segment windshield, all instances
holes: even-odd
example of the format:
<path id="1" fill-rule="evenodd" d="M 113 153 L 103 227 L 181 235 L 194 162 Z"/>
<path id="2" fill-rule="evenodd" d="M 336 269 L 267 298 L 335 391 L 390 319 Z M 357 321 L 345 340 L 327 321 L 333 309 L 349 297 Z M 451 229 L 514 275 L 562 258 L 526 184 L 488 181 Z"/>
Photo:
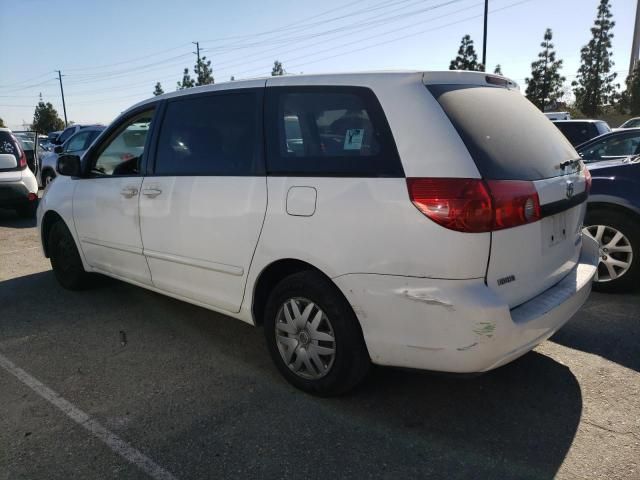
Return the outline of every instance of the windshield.
<path id="1" fill-rule="evenodd" d="M 631 119 L 621 125 L 621 128 L 633 128 L 640 127 L 640 118 L 633 118 L 635 119 Z"/>
<path id="2" fill-rule="evenodd" d="M 475 162 L 483 178 L 499 180 L 537 180 L 559 176 L 568 171 L 560 168 L 561 163 L 579 158 L 577 153 L 557 128 L 534 106 L 519 92 L 502 88 L 473 86 L 469 85 L 430 85 L 429 89 L 446 113 L 463 140 Z"/>
<path id="3" fill-rule="evenodd" d="M 590 163 L 610 159 L 636 155 L 640 154 L 640 131 L 636 135 L 630 134 L 618 135 L 614 134 L 590 143 L 579 149 L 579 152 L 585 163 Z"/>

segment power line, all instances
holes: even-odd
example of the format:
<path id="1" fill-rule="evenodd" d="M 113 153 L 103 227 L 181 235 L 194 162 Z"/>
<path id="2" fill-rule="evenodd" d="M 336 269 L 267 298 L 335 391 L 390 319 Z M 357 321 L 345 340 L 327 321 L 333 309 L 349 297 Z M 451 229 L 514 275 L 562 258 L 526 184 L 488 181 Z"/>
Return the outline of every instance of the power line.
<path id="1" fill-rule="evenodd" d="M 341 32 L 333 30 L 328 33 L 318 32 L 311 34 L 305 39 L 297 38 L 295 42 L 299 46 L 288 51 L 295 51 L 304 49 L 313 46 L 326 43 L 326 39 L 307 45 L 299 45 L 299 44 L 324 35 L 329 35 L 333 36 L 332 40 L 349 36 L 358 32 L 371 30 L 371 25 L 367 23 L 364 25 L 360 22 L 356 22 L 347 32 L 340 35 L 334 36 L 333 35 Z M 216 62 L 216 69 L 223 67 L 231 67 L 239 65 L 245 65 L 248 59 L 261 57 L 265 54 L 271 52 L 281 52 L 281 46 L 273 48 L 259 49 L 255 53 L 243 56 L 242 62 L 235 60 L 223 62 Z M 380 26 L 403 19 L 404 18 L 398 18 L 390 20 L 386 17 L 383 21 L 377 22 Z M 371 20 L 382 17 L 391 12 L 386 12 L 366 19 Z M 348 25 L 342 27 L 342 30 L 347 30 Z M 413 3 L 422 3 L 423 0 L 419 0 Z M 400 10 L 399 8 L 391 11 L 392 12 Z M 405 8 L 411 5 L 405 5 Z"/>
<path id="2" fill-rule="evenodd" d="M 359 38 L 353 41 L 341 44 L 340 47 L 343 47 L 359 43 L 370 39 L 377 38 L 401 31 L 406 31 L 406 29 L 419 25 L 424 25 L 425 23 L 434 21 L 454 15 L 469 10 L 469 6 L 465 8 L 456 10 L 437 16 L 415 22 L 396 28 L 382 32 L 379 32 L 373 35 Z M 328 51 L 336 50 L 334 46 L 313 52 L 313 56 Z M 308 55 L 306 54 L 295 57 L 286 59 L 287 62 L 289 62 L 308 57 Z M 258 69 L 250 69 L 237 73 L 240 75 L 258 71 Z M 308 47 L 303 47 L 289 50 L 289 52 L 300 50 Z M 312 45 L 327 44 L 323 41 Z M 477 3 L 472 6 L 479 6 L 481 3 Z M 345 36 L 343 35 L 337 38 Z"/>
<path id="3" fill-rule="evenodd" d="M 298 67 L 307 65 L 321 61 L 342 56 L 376 47 L 377 46 L 394 42 L 419 35 L 429 32 L 438 30 L 457 24 L 476 19 L 482 17 L 482 14 L 472 16 L 440 26 L 424 30 L 385 41 L 372 44 L 364 47 L 333 55 L 311 61 L 293 65 L 292 67 Z M 532 1 L 533 0 L 523 0 L 492 11 L 496 12 L 504 10 Z"/>

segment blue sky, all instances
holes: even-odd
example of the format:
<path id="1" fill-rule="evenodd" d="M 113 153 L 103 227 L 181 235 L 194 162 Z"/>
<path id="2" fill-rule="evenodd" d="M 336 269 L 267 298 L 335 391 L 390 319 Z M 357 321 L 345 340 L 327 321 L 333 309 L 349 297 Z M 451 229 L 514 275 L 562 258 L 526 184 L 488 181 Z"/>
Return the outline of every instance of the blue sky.
<path id="1" fill-rule="evenodd" d="M 11 129 L 21 127 L 24 120 L 30 124 L 39 92 L 63 115 L 56 70 L 62 70 L 69 121 L 109 123 L 120 111 L 150 95 L 157 80 L 168 91 L 174 90 L 184 68 L 195 63 L 193 41 L 200 41 L 203 55 L 211 59 L 216 81 L 269 75 L 274 59 L 280 59 L 289 73 L 305 73 L 392 69 L 446 70 L 464 34 L 470 34 L 481 52 L 483 0 L 326 0 L 319 2 L 296 0 L 236 0 L 232 2 L 205 0 L 164 1 L 132 0 L 90 1 L 86 0 L 0 0 L 0 35 L 2 72 L 0 76 L 0 116 Z M 538 53 L 545 28 L 552 28 L 559 57 L 565 61 L 564 74 L 571 81 L 578 67 L 580 49 L 588 40 L 599 0 L 490 0 L 488 59 L 489 69 L 500 63 L 505 74 L 523 85 L 532 62 Z M 614 43 L 615 70 L 622 72 L 620 82 L 627 76 L 636 0 L 611 0 L 616 25 Z"/>

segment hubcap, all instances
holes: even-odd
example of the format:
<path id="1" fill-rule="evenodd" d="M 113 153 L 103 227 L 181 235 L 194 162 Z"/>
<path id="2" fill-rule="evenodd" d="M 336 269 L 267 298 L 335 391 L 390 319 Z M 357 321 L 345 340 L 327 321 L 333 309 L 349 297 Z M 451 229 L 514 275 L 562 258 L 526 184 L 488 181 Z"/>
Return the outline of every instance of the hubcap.
<path id="1" fill-rule="evenodd" d="M 329 372 L 335 359 L 335 335 L 331 324 L 325 313 L 314 303 L 307 299 L 298 297 L 289 299 L 283 303 L 277 314 L 275 328 L 276 341 L 281 357 L 290 370 L 302 378 L 315 380 L 323 377 Z"/>
<path id="2" fill-rule="evenodd" d="M 585 228 L 584 232 L 599 243 L 599 262 L 596 282 L 607 282 L 618 279 L 626 273 L 631 266 L 633 259 L 633 253 L 630 241 L 623 233 L 612 227 L 601 225 L 593 225 Z"/>

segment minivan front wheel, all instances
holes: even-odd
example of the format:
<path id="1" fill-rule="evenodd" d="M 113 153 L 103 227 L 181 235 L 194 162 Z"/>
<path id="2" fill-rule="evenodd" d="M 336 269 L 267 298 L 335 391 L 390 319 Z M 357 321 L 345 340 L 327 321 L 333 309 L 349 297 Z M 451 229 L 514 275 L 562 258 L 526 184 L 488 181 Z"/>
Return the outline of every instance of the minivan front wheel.
<path id="1" fill-rule="evenodd" d="M 87 287 L 90 276 L 84 269 L 76 244 L 71 233 L 63 221 L 59 220 L 51 227 L 48 238 L 48 250 L 51 263 L 54 274 L 59 283 L 65 288 L 71 290 L 80 290 Z"/>
<path id="2" fill-rule="evenodd" d="M 325 396 L 343 393 L 355 387 L 366 376 L 370 361 L 358 322 L 352 309 L 338 290 L 330 281 L 318 272 L 304 271 L 287 277 L 276 286 L 268 299 L 264 322 L 266 340 L 272 358 L 282 375 L 295 386 L 307 392 Z"/>

